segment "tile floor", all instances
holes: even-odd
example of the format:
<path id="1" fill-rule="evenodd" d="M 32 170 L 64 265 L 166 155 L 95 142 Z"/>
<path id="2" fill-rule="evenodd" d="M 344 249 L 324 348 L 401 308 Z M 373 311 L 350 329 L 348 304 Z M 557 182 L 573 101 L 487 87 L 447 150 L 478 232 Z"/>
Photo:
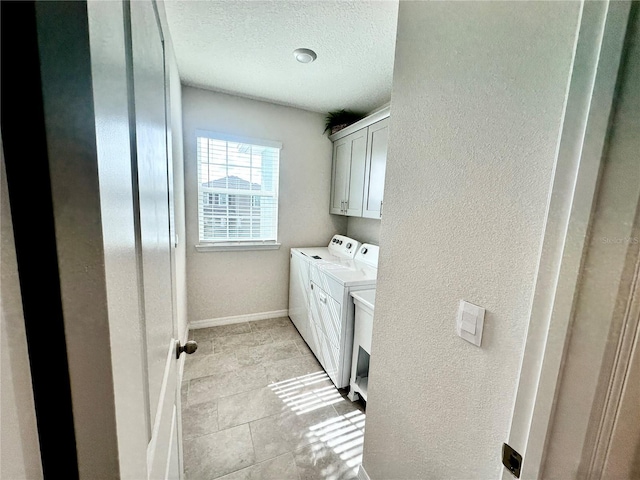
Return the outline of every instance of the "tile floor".
<path id="1" fill-rule="evenodd" d="M 198 351 L 186 358 L 182 390 L 184 463 L 187 480 L 344 480 L 357 478 L 357 469 L 361 461 L 365 416 L 361 402 L 352 403 L 332 383 L 289 319 L 285 317 L 275 319 L 229 325 L 191 331 L 189 336 L 198 342 Z"/>

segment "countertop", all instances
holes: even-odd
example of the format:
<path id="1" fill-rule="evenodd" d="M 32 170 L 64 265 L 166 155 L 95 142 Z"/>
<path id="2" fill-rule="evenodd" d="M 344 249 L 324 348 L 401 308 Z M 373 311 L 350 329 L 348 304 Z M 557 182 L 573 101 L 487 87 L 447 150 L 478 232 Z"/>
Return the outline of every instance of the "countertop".
<path id="1" fill-rule="evenodd" d="M 370 289 L 368 290 L 363 290 L 351 293 L 351 295 L 355 300 L 359 300 L 363 304 L 373 310 L 374 310 L 375 301 L 375 297 L 376 289 Z"/>

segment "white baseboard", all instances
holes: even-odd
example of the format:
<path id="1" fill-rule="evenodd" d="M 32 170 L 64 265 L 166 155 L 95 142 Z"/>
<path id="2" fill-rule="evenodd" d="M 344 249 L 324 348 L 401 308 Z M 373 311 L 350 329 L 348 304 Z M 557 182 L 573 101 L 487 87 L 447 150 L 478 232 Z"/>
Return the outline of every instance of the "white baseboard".
<path id="1" fill-rule="evenodd" d="M 364 468 L 362 464 L 359 467 L 358 473 L 357 476 L 359 480 L 371 480 L 369 476 Z"/>
<path id="2" fill-rule="evenodd" d="M 280 310 L 276 311 L 258 313 L 208 319 L 193 321 L 189 323 L 189 329 L 192 330 L 217 326 L 253 321 L 264 320 L 288 316 L 288 310 Z"/>

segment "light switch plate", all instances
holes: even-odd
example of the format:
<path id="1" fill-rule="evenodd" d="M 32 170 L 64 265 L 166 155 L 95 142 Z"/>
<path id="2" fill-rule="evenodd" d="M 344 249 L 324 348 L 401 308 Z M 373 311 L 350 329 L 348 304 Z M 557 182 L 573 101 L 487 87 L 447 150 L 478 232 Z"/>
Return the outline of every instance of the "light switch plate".
<path id="1" fill-rule="evenodd" d="M 465 340 L 479 347 L 481 346 L 485 309 L 465 301 L 461 299 L 459 307 L 456 325 L 456 330 L 458 335 Z"/>

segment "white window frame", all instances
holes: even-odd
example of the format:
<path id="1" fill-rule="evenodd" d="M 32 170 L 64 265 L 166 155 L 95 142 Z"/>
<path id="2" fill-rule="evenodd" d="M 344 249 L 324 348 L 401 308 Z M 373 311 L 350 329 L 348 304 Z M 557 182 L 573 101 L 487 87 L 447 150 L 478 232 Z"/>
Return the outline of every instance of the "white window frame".
<path id="1" fill-rule="evenodd" d="M 282 244 L 278 242 L 279 200 L 279 173 L 278 176 L 278 184 L 274 195 L 276 198 L 276 212 L 275 239 L 269 240 L 242 239 L 235 240 L 225 239 L 220 241 L 204 240 L 201 237 L 200 224 L 201 226 L 200 210 L 204 192 L 200 179 L 200 162 L 196 150 L 196 177 L 198 193 L 198 204 L 196 205 L 197 213 L 199 243 L 195 245 L 196 250 L 201 252 L 214 251 L 245 250 L 267 250 L 278 249 Z M 196 130 L 194 140 L 197 145 L 198 138 L 206 138 L 230 142 L 234 142 L 272 148 L 276 148 L 282 152 L 282 143 L 275 141 L 256 138 L 243 137 L 216 132 L 201 130 Z M 229 199 L 228 194 L 219 193 L 218 204 L 214 195 L 212 205 L 229 205 Z M 221 203 L 222 195 L 226 195 L 225 202 Z M 279 171 L 280 158 L 278 158 L 278 173 Z M 253 203 L 253 197 L 250 202 Z"/>

